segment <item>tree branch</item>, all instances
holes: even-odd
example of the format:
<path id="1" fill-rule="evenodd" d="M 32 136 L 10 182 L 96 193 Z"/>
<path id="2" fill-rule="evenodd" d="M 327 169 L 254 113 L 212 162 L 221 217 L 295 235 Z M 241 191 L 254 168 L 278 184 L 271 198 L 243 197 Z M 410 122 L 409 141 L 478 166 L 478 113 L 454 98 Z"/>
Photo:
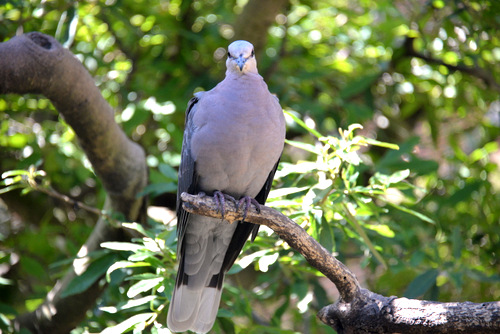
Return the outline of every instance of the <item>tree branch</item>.
<path id="1" fill-rule="evenodd" d="M 267 226 L 272 229 L 284 240 L 292 247 L 301 253 L 311 265 L 317 269 L 332 281 L 337 287 L 342 299 L 347 302 L 351 302 L 359 293 L 360 286 L 354 274 L 342 263 L 333 256 L 301 227 L 287 217 L 275 210 L 262 205 L 260 214 L 253 208 L 248 210 L 246 221 L 253 223 Z M 203 197 L 182 193 L 181 197 L 184 209 L 189 212 L 217 218 L 222 218 L 217 209 L 217 204 L 211 197 L 203 196 Z M 237 221 L 242 219 L 241 212 L 236 211 L 234 203 L 227 201 L 224 219 L 232 222 Z"/>
<path id="2" fill-rule="evenodd" d="M 406 56 L 419 58 L 427 62 L 432 64 L 445 66 L 447 68 L 451 71 L 459 71 L 470 75 L 480 79 L 487 85 L 493 89 L 500 92 L 500 85 L 495 79 L 491 72 L 477 66 L 473 67 L 462 65 L 455 65 L 449 64 L 440 59 L 435 58 L 429 55 L 424 54 L 419 52 L 415 50 L 414 45 L 414 38 L 406 37 L 404 45 L 405 54 Z"/>
<path id="3" fill-rule="evenodd" d="M 339 261 L 297 224 L 276 210 L 261 205 L 260 214 L 253 208 L 249 209 L 247 216 L 245 220 L 252 223 L 268 226 L 292 247 L 301 253 L 310 264 L 321 272 L 334 283 L 339 291 L 341 299 L 334 304 L 326 306 L 318 313 L 318 317 L 321 321 L 335 329 L 339 334 L 372 333 L 500 333 L 500 302 L 494 302 L 477 304 L 469 302 L 459 303 L 442 303 L 438 302 L 413 300 L 405 298 L 386 297 L 361 288 L 357 280 L 347 267 Z M 184 209 L 192 213 L 217 218 L 222 218 L 216 203 L 212 197 L 191 195 L 184 192 L 181 196 Z M 224 219 L 232 222 L 242 220 L 242 214 L 236 210 L 235 204 L 227 200 Z"/>
<path id="4" fill-rule="evenodd" d="M 128 139 L 114 119 L 114 111 L 102 96 L 89 73 L 72 53 L 62 47 L 53 37 L 35 32 L 15 37 L 4 43 L 0 43 L 0 94 L 11 93 L 21 94 L 30 93 L 40 93 L 49 98 L 56 108 L 76 133 L 81 145 L 108 194 L 104 209 L 122 213 L 128 220 L 137 220 L 143 213 L 143 199 L 136 196 L 147 183 L 147 169 L 144 150 L 140 146 Z M 73 278 L 84 272 L 89 262 L 88 254 L 100 248 L 100 244 L 105 241 L 126 239 L 121 230 L 113 228 L 104 219 L 100 218 L 88 239 L 79 251 L 77 259 L 63 279 L 56 283 L 44 302 L 36 311 L 19 316 L 16 320 L 16 326 L 27 328 L 35 333 L 67 333 L 85 317 L 85 310 L 92 306 L 103 290 L 103 286 L 96 282 L 88 290 L 76 295 L 62 298 L 61 295 Z"/>
<path id="5" fill-rule="evenodd" d="M 478 303 L 465 302 L 461 303 L 448 303 L 392 297 L 386 297 L 361 288 L 361 293 L 353 304 L 340 302 L 326 306 L 318 314 L 318 318 L 326 324 L 343 334 L 360 333 L 406 333 L 410 334 L 417 333 L 452 333 L 473 334 L 500 333 L 500 302 Z"/>

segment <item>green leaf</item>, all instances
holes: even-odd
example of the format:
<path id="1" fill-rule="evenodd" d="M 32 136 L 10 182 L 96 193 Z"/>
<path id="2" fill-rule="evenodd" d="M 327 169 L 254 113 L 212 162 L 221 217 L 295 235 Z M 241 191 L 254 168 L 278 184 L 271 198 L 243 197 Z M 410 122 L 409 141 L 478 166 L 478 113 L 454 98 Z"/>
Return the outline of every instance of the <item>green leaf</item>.
<path id="1" fill-rule="evenodd" d="M 313 206 L 324 200 L 329 193 L 332 189 L 333 182 L 328 179 L 322 182 L 317 184 L 310 188 L 306 195 L 303 198 L 303 210 L 306 211 L 311 210 Z"/>
<path id="2" fill-rule="evenodd" d="M 34 299 L 27 299 L 25 302 L 25 306 L 27 310 L 27 311 L 32 312 L 36 310 L 44 301 L 44 299 L 42 298 L 36 298 Z"/>
<path id="3" fill-rule="evenodd" d="M 268 198 L 270 199 L 284 197 L 288 195 L 297 193 L 309 189 L 309 186 L 305 186 L 303 187 L 286 187 L 273 190 L 270 191 Z"/>
<path id="4" fill-rule="evenodd" d="M 148 250 L 144 251 L 140 251 L 136 252 L 135 253 L 130 255 L 128 258 L 129 261 L 137 262 L 138 261 L 144 261 L 150 258 L 155 257 L 155 254 L 152 252 Z"/>
<path id="5" fill-rule="evenodd" d="M 100 244 L 101 247 L 113 250 L 120 251 L 128 251 L 135 252 L 146 249 L 143 245 L 136 244 L 128 242 L 104 242 Z"/>
<path id="6" fill-rule="evenodd" d="M 146 304 L 158 298 L 158 297 L 154 295 L 150 295 L 141 298 L 135 299 L 131 299 L 123 303 L 121 303 L 117 306 L 109 306 L 99 307 L 100 310 L 109 313 L 116 313 L 122 310 L 128 309 Z"/>
<path id="7" fill-rule="evenodd" d="M 269 255 L 266 255 L 262 257 L 258 260 L 258 270 L 260 270 L 262 272 L 267 272 L 270 266 L 275 263 L 278 259 L 279 258 L 279 254 L 280 253 L 276 252 Z"/>
<path id="8" fill-rule="evenodd" d="M 132 298 L 143 292 L 148 291 L 158 286 L 162 283 L 165 278 L 163 277 L 160 277 L 151 279 L 143 280 L 142 280 L 131 286 L 127 292 L 127 297 Z"/>
<path id="9" fill-rule="evenodd" d="M 24 273 L 28 273 L 30 276 L 37 277 L 41 278 L 47 275 L 47 271 L 45 267 L 36 259 L 28 256 L 22 256 L 20 260 L 20 263 Z"/>
<path id="10" fill-rule="evenodd" d="M 317 131 L 318 130 L 313 129 L 308 126 L 299 118 L 293 113 L 290 112 L 285 110 L 284 113 L 293 119 L 296 123 L 302 127 L 310 133 L 318 138 L 324 137 Z"/>
<path id="11" fill-rule="evenodd" d="M 0 277 L 0 285 L 13 285 L 14 281 L 13 280 L 2 277 Z"/>
<path id="12" fill-rule="evenodd" d="M 139 274 L 138 274 L 130 276 L 126 279 L 127 281 L 136 280 L 144 280 L 157 278 L 162 277 L 163 279 L 163 275 L 156 274 L 152 273 L 141 273 Z"/>
<path id="13" fill-rule="evenodd" d="M 470 155 L 470 163 L 474 163 L 479 160 L 486 157 L 490 154 L 499 150 L 499 144 L 495 141 L 486 144 L 481 148 L 479 148 L 473 151 Z"/>
<path id="14" fill-rule="evenodd" d="M 176 181 L 178 177 L 178 173 L 176 169 L 169 165 L 164 163 L 160 163 L 158 166 L 158 169 L 162 175 L 163 174 L 166 178 L 171 180 Z"/>
<path id="15" fill-rule="evenodd" d="M 22 184 L 16 184 L 6 187 L 0 189 L 0 194 L 3 194 L 16 189 L 22 188 L 26 187 Z"/>
<path id="16" fill-rule="evenodd" d="M 100 334 L 115 334 L 124 333 L 130 330 L 140 324 L 142 329 L 143 325 L 145 328 L 145 322 L 149 320 L 157 314 L 151 312 L 149 313 L 145 313 L 137 314 L 116 325 L 116 326 L 109 327 L 103 330 Z"/>
<path id="17" fill-rule="evenodd" d="M 281 319 L 281 318 L 286 311 L 289 307 L 290 300 L 289 298 L 285 298 L 285 300 L 281 306 L 277 308 L 271 320 L 272 325 L 276 326 L 276 327 L 280 326 L 282 322 Z"/>
<path id="18" fill-rule="evenodd" d="M 318 163 L 314 162 L 306 161 L 300 161 L 295 164 L 283 163 L 281 164 L 282 168 L 282 169 L 277 171 L 276 174 L 276 178 L 280 178 L 288 175 L 297 173 L 298 174 L 306 174 L 311 173 L 316 171 L 321 167 Z"/>
<path id="19" fill-rule="evenodd" d="M 369 225 L 365 225 L 365 227 L 376 232 L 382 236 L 389 238 L 394 238 L 395 236 L 395 232 L 392 230 L 391 230 L 389 226 L 384 224 L 382 225 L 371 225 L 367 224 Z"/>
<path id="20" fill-rule="evenodd" d="M 7 171 L 3 173 L 2 172 L 1 178 L 4 179 L 9 177 L 23 175 L 27 176 L 29 175 L 29 171 L 25 170 L 10 170 L 12 171 Z"/>
<path id="21" fill-rule="evenodd" d="M 116 254 L 112 253 L 103 256 L 97 259 L 92 261 L 85 272 L 80 275 L 75 277 L 69 284 L 65 290 L 62 294 L 62 298 L 81 293 L 85 291 L 99 279 L 104 275 L 109 268 L 116 260 Z"/>
<path id="22" fill-rule="evenodd" d="M 23 148 L 28 144 L 29 140 L 29 136 L 25 134 L 19 133 L 15 133 L 7 137 L 5 145 L 6 146 L 19 149 Z"/>
<path id="23" fill-rule="evenodd" d="M 336 153 L 341 159 L 352 165 L 357 166 L 363 161 L 361 159 L 357 152 L 353 151 L 347 152 L 339 150 Z"/>
<path id="24" fill-rule="evenodd" d="M 320 155 L 321 153 L 321 151 L 316 146 L 309 144 L 301 142 L 290 140 L 285 140 L 285 144 L 286 143 L 290 145 L 301 149 L 315 154 Z"/>
<path id="25" fill-rule="evenodd" d="M 379 141 L 371 138 L 364 137 L 365 142 L 370 145 L 388 148 L 394 150 L 399 150 L 399 146 L 395 144 L 384 142 Z"/>
<path id="26" fill-rule="evenodd" d="M 123 261 L 119 261 L 114 263 L 110 266 L 106 272 L 106 279 L 109 284 L 111 277 L 110 276 L 112 272 L 119 269 L 130 268 L 141 267 L 145 267 L 150 266 L 150 263 L 146 262 L 139 262 Z"/>
<path id="27" fill-rule="evenodd" d="M 18 313 L 16 309 L 11 305 L 1 302 L 0 303 L 0 314 L 9 315 L 18 315 Z"/>
<path id="28" fill-rule="evenodd" d="M 356 187 L 351 188 L 351 190 L 350 191 L 354 193 L 359 193 L 367 195 L 383 195 L 385 194 L 385 190 L 375 189 L 371 187 L 356 186 Z"/>
<path id="29" fill-rule="evenodd" d="M 333 252 L 335 249 L 335 239 L 333 230 L 332 225 L 328 224 L 324 219 L 321 224 L 321 226 L 319 238 L 320 244 L 326 248 L 329 252 Z"/>
<path id="30" fill-rule="evenodd" d="M 153 239 L 156 237 L 154 233 L 149 231 L 144 228 L 144 226 L 138 223 L 132 222 L 134 223 L 122 223 L 122 226 L 126 228 L 134 230 L 149 238 Z"/>
<path id="31" fill-rule="evenodd" d="M 431 224 L 435 224 L 434 220 L 420 213 L 405 207 L 391 202 L 388 202 L 386 201 L 387 204 L 401 211 L 412 215 L 422 220 Z"/>
<path id="32" fill-rule="evenodd" d="M 400 182 L 407 178 L 410 174 L 410 170 L 409 169 L 405 169 L 405 170 L 398 171 L 389 176 L 388 181 L 388 185 Z"/>
<path id="33" fill-rule="evenodd" d="M 484 182 L 476 179 L 477 180 L 475 180 L 471 182 L 467 182 L 465 186 L 462 188 L 456 191 L 448 198 L 447 203 L 450 205 L 455 205 L 461 202 L 469 200 L 475 192 L 479 191 L 479 190 Z"/>
<path id="34" fill-rule="evenodd" d="M 410 283 L 405 292 L 404 296 L 408 298 L 416 298 L 423 295 L 436 284 L 436 280 L 439 274 L 439 270 L 435 269 L 431 269 L 418 276 Z"/>
<path id="35" fill-rule="evenodd" d="M 344 204 L 343 206 L 345 219 L 347 220 L 364 242 L 371 252 L 380 263 L 387 269 L 387 264 L 375 247 L 366 233 L 356 218 L 350 212 L 348 207 Z"/>
<path id="36" fill-rule="evenodd" d="M 257 259 L 261 257 L 266 255 L 271 250 L 264 249 L 259 251 L 258 251 L 242 257 L 238 259 L 237 260 L 237 264 L 243 269 L 247 267 Z"/>

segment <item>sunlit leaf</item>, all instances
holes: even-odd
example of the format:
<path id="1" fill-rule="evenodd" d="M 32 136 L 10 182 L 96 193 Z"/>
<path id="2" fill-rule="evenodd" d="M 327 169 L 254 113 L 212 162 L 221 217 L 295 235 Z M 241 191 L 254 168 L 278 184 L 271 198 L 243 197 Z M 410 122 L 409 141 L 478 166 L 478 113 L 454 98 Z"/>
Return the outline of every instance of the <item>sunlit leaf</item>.
<path id="1" fill-rule="evenodd" d="M 392 231 L 388 225 L 365 225 L 365 227 L 376 232 L 382 236 L 389 238 L 393 238 L 395 237 L 395 233 L 393 230 Z"/>
<path id="2" fill-rule="evenodd" d="M 136 252 L 145 249 L 143 245 L 136 244 L 128 242 L 103 242 L 102 244 L 101 242 L 101 247 L 113 250 L 122 251 L 129 251 Z"/>
<path id="3" fill-rule="evenodd" d="M 106 272 L 106 279 L 108 283 L 109 283 L 111 279 L 110 276 L 112 272 L 119 269 L 130 268 L 141 267 L 145 267 L 150 266 L 150 263 L 146 262 L 141 262 L 123 261 L 119 261 L 114 263 L 110 266 Z"/>
<path id="4" fill-rule="evenodd" d="M 278 254 L 277 252 L 270 255 L 268 255 L 261 257 L 258 261 L 258 269 L 262 272 L 267 272 L 270 266 L 276 262 L 279 256 L 279 252 Z"/>
<path id="5" fill-rule="evenodd" d="M 304 187 L 291 187 L 275 189 L 270 191 L 268 198 L 270 199 L 274 198 L 278 198 L 304 191 L 310 187 L 306 186 Z"/>
<path id="6" fill-rule="evenodd" d="M 391 143 L 383 142 L 370 138 L 365 137 L 364 139 L 366 143 L 370 145 L 388 148 L 394 150 L 399 150 L 399 146 L 395 144 Z"/>
<path id="7" fill-rule="evenodd" d="M 30 172 L 26 170 L 10 170 L 12 171 L 7 171 L 1 174 L 1 178 L 4 179 L 10 177 L 21 175 L 29 175 Z"/>
<path id="8" fill-rule="evenodd" d="M 139 294 L 150 290 L 156 287 L 160 286 L 160 285 L 163 281 L 166 278 L 162 277 L 159 277 L 155 278 L 142 280 L 138 282 L 131 286 L 127 292 L 127 296 L 130 298 L 133 298 Z"/>
<path id="9" fill-rule="evenodd" d="M 116 313 L 122 310 L 124 310 L 143 305 L 152 301 L 158 298 L 158 297 L 154 295 L 149 295 L 151 296 L 146 296 L 141 298 L 128 300 L 128 301 L 119 305 L 115 306 L 105 306 L 99 307 L 100 310 L 109 313 Z"/>
<path id="10" fill-rule="evenodd" d="M 151 238 L 155 238 L 155 234 L 148 230 L 142 225 L 138 223 L 132 222 L 134 223 L 122 223 L 122 226 L 125 228 L 131 229 L 136 231 L 147 237 Z"/>
<path id="11" fill-rule="evenodd" d="M 290 145 L 301 149 L 315 154 L 321 154 L 320 150 L 315 146 L 310 144 L 305 143 L 291 140 L 285 140 L 286 143 Z"/>
<path id="12" fill-rule="evenodd" d="M 114 326 L 108 327 L 101 332 L 101 334 L 117 334 L 124 333 L 128 331 L 138 325 L 141 325 L 140 328 L 144 328 L 144 323 L 153 317 L 156 313 L 143 313 L 134 315 L 126 320 Z"/>
<path id="13" fill-rule="evenodd" d="M 407 178 L 410 174 L 410 170 L 409 169 L 405 169 L 405 170 L 398 171 L 389 176 L 389 177 L 387 180 L 387 184 L 389 185 L 400 182 Z"/>

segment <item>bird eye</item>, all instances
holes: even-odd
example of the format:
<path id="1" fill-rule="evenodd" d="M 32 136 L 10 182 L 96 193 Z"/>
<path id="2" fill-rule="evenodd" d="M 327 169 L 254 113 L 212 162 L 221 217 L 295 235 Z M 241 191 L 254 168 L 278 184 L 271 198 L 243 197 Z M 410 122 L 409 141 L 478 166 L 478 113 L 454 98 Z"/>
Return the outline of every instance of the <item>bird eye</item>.
<path id="1" fill-rule="evenodd" d="M 229 51 L 228 52 L 228 58 L 233 58 Z"/>
<path id="2" fill-rule="evenodd" d="M 252 49 L 251 56 L 253 57 L 255 54 L 254 49 Z"/>

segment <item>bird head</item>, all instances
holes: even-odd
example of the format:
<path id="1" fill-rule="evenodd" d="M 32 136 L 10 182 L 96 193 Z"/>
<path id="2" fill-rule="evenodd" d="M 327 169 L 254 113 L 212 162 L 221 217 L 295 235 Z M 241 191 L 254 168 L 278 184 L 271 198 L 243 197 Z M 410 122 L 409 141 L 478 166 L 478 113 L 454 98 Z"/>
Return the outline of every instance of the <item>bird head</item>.
<path id="1" fill-rule="evenodd" d="M 233 72 L 237 73 L 244 74 L 248 72 L 257 73 L 257 68 L 255 56 L 254 48 L 252 44 L 246 41 L 242 40 L 237 40 L 230 44 L 228 48 L 228 57 L 226 63 L 227 69 L 229 72 Z"/>

